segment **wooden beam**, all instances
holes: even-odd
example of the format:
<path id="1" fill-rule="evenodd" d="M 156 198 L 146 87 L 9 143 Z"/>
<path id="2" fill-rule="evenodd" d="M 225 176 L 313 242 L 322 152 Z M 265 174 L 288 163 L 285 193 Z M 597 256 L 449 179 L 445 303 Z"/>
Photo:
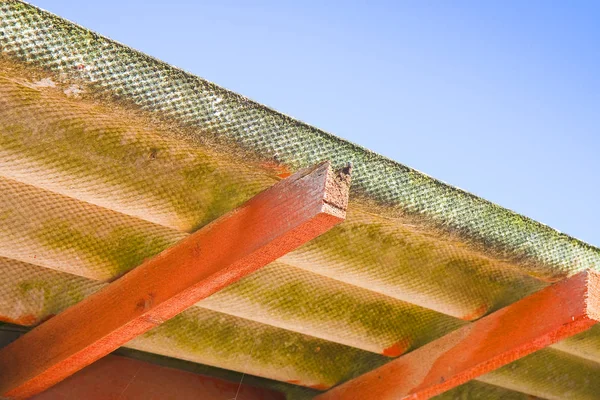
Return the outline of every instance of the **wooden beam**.
<path id="1" fill-rule="evenodd" d="M 200 399 L 207 400 L 225 400 L 229 399 L 244 400 L 286 400 L 283 393 L 262 388 L 253 387 L 242 383 L 204 376 L 176 369 L 164 367 L 146 362 L 114 355 L 108 355 L 81 370 L 40 394 L 35 396 L 30 400 L 48 400 L 71 399 L 99 400 L 118 399 L 136 400 L 159 399 L 194 400 Z"/>
<path id="2" fill-rule="evenodd" d="M 0 394 L 11 399 L 25 398 L 42 391 L 112 351 L 133 338 L 164 322 L 204 298 L 249 274 L 326 231 L 344 219 L 348 201 L 349 171 L 333 172 L 328 162 L 315 167 L 298 172 L 256 196 L 243 205 L 196 232 L 133 270 L 95 294 L 87 298 L 37 327 L 0 351 Z"/>
<path id="3" fill-rule="evenodd" d="M 460 385 L 476 377 L 496 369 L 533 352 L 568 337 L 586 330 L 595 324 L 600 318 L 600 278 L 597 272 L 586 271 L 559 282 L 413 351 L 381 367 L 334 388 L 314 398 L 320 400 L 371 399 L 386 400 L 413 399 L 427 399 Z"/>

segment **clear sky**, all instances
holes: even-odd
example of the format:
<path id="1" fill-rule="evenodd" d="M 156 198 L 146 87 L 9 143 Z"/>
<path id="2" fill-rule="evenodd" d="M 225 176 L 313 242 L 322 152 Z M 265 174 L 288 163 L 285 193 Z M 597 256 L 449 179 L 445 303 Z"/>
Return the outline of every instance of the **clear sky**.
<path id="1" fill-rule="evenodd" d="M 600 246 L 600 216 L 599 197 L 600 147 L 600 2 L 568 1 L 294 1 L 182 1 L 91 1 L 29 0 L 36 5 L 311 124 L 321 128 L 586 241 Z"/>

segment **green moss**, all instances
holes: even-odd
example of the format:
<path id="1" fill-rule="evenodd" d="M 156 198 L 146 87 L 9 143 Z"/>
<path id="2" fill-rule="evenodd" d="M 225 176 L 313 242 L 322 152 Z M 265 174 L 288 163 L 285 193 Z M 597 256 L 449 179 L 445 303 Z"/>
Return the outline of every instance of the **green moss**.
<path id="1" fill-rule="evenodd" d="M 70 287 L 66 292 L 71 304 L 75 304 L 78 303 L 84 299 L 86 295 L 85 293 L 73 287 Z"/>
<path id="2" fill-rule="evenodd" d="M 0 111 L 0 146 L 21 156 L 41 162 L 48 167 L 68 174 L 75 181 L 89 182 L 90 177 L 109 186 L 121 187 L 136 192 L 152 204 L 161 207 L 168 206 L 179 221 L 184 221 L 184 229 L 193 230 L 207 223 L 243 202 L 273 182 L 264 175 L 250 177 L 237 171 L 242 168 L 214 158 L 197 147 L 186 146 L 180 141 L 171 140 L 138 127 L 132 122 L 125 123 L 117 117 L 110 117 L 98 107 L 91 108 L 69 100 L 60 100 L 48 95 L 37 101 L 30 101 L 32 89 L 1 79 L 0 84 L 8 90 L 5 96 L 11 107 Z M 28 110 L 35 118 L 21 119 L 12 115 L 10 109 Z M 40 91 L 33 91 L 39 96 Z"/>
<path id="3" fill-rule="evenodd" d="M 385 283 L 390 289 L 382 289 L 385 293 L 393 296 L 404 295 L 413 291 L 432 293 L 433 299 L 424 301 L 422 296 L 418 304 L 462 318 L 471 318 L 502 307 L 542 287 L 543 284 L 520 274 L 496 266 L 492 261 L 472 254 L 431 237 L 405 230 L 389 222 L 380 222 L 373 215 L 366 219 L 360 212 L 349 213 L 348 220 L 304 246 L 299 252 L 312 258 L 317 257 L 332 265 L 343 265 L 343 272 L 367 278 L 374 281 Z M 446 309 L 435 308 L 441 303 L 448 305 Z M 462 315 L 456 310 L 463 310 Z M 296 260 L 291 256 L 292 263 Z"/>
<path id="4" fill-rule="evenodd" d="M 534 400 L 534 398 L 527 394 L 487 384 L 482 382 L 471 381 L 432 398 L 434 400 Z"/>
<path id="5" fill-rule="evenodd" d="M 81 286 L 81 282 L 77 280 L 73 281 L 68 281 L 64 280 L 60 281 L 46 279 L 41 277 L 22 281 L 18 283 L 17 287 L 20 296 L 27 297 L 32 292 L 43 293 L 43 306 L 41 310 L 41 318 L 60 312 L 65 308 L 80 301 L 88 294 L 85 288 Z"/>
<path id="6" fill-rule="evenodd" d="M 29 291 L 34 290 L 38 290 L 44 293 L 44 300 L 46 304 L 48 300 L 53 291 L 49 283 L 43 280 L 32 280 L 28 281 L 24 281 L 19 283 L 17 287 L 21 295 L 26 295 Z"/>
<path id="7" fill-rule="evenodd" d="M 305 376 L 311 377 L 324 384 L 333 385 L 377 367 L 389 359 L 353 348 L 318 339 L 292 332 L 206 310 L 190 309 L 153 330 L 154 339 L 159 334 L 174 342 L 181 351 L 199 354 L 211 354 L 234 369 L 245 369 L 243 365 L 234 366 L 230 364 L 245 358 L 239 356 L 249 356 L 259 365 L 275 369 L 292 367 Z"/>
<path id="8" fill-rule="evenodd" d="M 1 211 L 0 212 L 0 221 L 4 221 L 11 217 L 13 215 L 13 211 L 11 210 L 6 209 Z"/>
<path id="9" fill-rule="evenodd" d="M 352 287 L 323 277 L 315 279 L 305 272 L 286 266 L 268 266 L 214 295 L 214 303 L 218 303 L 220 298 L 243 298 L 264 308 L 272 318 L 287 321 L 291 320 L 297 323 L 308 320 L 317 325 L 321 323 L 325 326 L 337 321 L 345 325 L 347 330 L 357 330 L 362 335 L 366 335 L 365 340 L 391 345 L 400 342 L 417 347 L 463 325 L 462 321 L 416 306 L 363 290 L 357 290 Z M 286 279 L 286 274 L 293 274 L 293 279 Z"/>
<path id="10" fill-rule="evenodd" d="M 598 324 L 583 332 L 563 340 L 553 346 L 554 348 L 588 359 L 600 362 L 600 324 Z"/>
<path id="11" fill-rule="evenodd" d="M 512 363 L 479 378 L 484 382 L 497 385 L 514 387 L 521 391 L 544 398 L 585 399 L 597 399 L 600 392 L 600 365 L 554 349 L 544 349 L 522 358 Z"/>
<path id="12" fill-rule="evenodd" d="M 47 220 L 36 233 L 39 240 L 50 248 L 61 251 L 74 250 L 83 256 L 94 266 L 105 268 L 100 273 L 113 277 L 124 273 L 141 264 L 144 260 L 154 256 L 174 243 L 169 239 L 159 236 L 152 236 L 130 227 L 121 226 L 113 227 L 108 233 L 102 234 L 93 226 L 84 228 L 66 220 Z"/>

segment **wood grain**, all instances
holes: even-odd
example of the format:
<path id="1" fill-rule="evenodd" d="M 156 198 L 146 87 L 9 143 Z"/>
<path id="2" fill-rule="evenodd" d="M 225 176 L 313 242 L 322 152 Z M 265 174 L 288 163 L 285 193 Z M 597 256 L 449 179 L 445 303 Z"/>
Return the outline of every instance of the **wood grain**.
<path id="1" fill-rule="evenodd" d="M 588 329 L 600 319 L 600 279 L 597 272 L 585 271 L 546 288 L 517 302 L 453 332 L 383 366 L 334 388 L 315 398 L 319 400 L 370 399 L 386 400 L 413 399 L 427 399 L 460 385 L 468 381 L 563 339 Z"/>
<path id="2" fill-rule="evenodd" d="M 344 219 L 348 200 L 349 172 L 334 173 L 327 162 L 317 166 L 294 174 L 254 197 L 245 204 L 213 222 L 131 271 L 102 290 L 45 322 L 0 351 L 0 393 L 11 399 L 25 398 L 42 391 L 107 354 L 133 338 L 164 322 L 204 298 L 249 274 L 333 227 Z"/>

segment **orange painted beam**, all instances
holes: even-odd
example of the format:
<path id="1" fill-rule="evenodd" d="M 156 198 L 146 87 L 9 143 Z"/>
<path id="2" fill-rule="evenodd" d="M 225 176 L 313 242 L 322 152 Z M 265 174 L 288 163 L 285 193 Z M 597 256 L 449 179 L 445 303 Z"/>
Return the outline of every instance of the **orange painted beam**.
<path id="1" fill-rule="evenodd" d="M 40 394 L 34 396 L 31 400 L 63 400 L 74 399 L 97 400 L 148 400 L 152 399 L 203 400 L 285 400 L 285 395 L 279 392 L 250 386 L 239 382 L 234 382 L 200 375 L 176 369 L 169 368 L 129 358 L 112 355 L 108 355 L 81 370 Z"/>
<path id="2" fill-rule="evenodd" d="M 107 354 L 133 338 L 164 322 L 204 298 L 249 274 L 328 230 L 345 218 L 348 198 L 349 178 L 347 171 L 335 173 L 327 162 L 296 173 L 256 196 L 243 205 L 196 232 L 133 270 L 100 291 L 40 325 L 0 351 L 0 394 L 11 399 L 25 398 L 42 391 Z"/>
<path id="3" fill-rule="evenodd" d="M 597 272 L 586 271 L 559 282 L 413 351 L 381 367 L 338 386 L 316 397 L 319 400 L 372 399 L 384 400 L 415 399 L 428 399 L 563 339 L 586 330 L 595 324 L 600 318 L 600 276 Z"/>

